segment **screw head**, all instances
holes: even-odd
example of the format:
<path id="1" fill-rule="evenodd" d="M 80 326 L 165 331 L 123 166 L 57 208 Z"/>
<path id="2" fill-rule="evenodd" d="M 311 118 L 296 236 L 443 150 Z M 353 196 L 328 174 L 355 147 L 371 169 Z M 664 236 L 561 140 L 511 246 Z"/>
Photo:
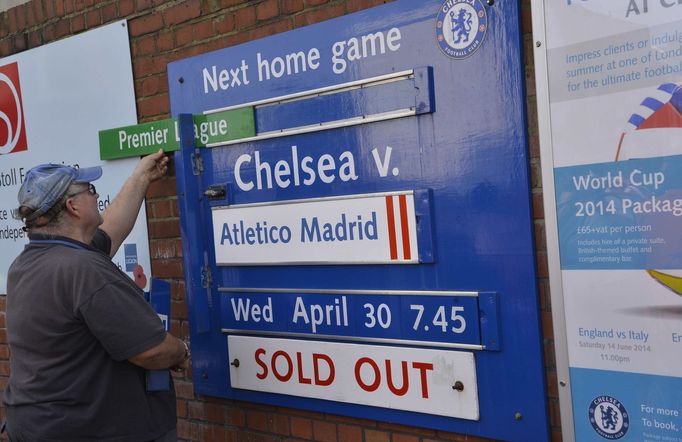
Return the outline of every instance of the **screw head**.
<path id="1" fill-rule="evenodd" d="M 541 47 L 542 43 L 539 41 L 536 42 L 536 46 L 537 48 Z"/>

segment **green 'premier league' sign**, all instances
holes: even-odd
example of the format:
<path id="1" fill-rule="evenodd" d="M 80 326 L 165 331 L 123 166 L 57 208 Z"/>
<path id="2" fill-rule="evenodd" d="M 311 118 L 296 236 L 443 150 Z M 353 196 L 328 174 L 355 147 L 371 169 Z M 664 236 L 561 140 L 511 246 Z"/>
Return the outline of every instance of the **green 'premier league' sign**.
<path id="1" fill-rule="evenodd" d="M 144 155 L 158 151 L 160 148 L 167 152 L 179 150 L 179 138 L 176 119 L 166 119 L 149 123 L 104 130 L 99 132 L 100 155 L 101 160 L 109 160 Z M 196 147 L 200 147 L 255 136 L 254 112 L 252 106 L 217 113 L 193 116 Z"/>

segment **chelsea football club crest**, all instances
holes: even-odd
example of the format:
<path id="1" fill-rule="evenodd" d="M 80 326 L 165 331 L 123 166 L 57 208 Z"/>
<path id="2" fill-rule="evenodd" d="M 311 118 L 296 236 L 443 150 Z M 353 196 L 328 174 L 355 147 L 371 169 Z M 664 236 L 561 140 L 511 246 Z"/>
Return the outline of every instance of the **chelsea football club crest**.
<path id="1" fill-rule="evenodd" d="M 469 57 L 481 46 L 487 30 L 487 15 L 481 0 L 447 0 L 441 6 L 436 18 L 436 36 L 440 49 L 448 56 L 454 59 L 463 59 Z"/>
<path id="2" fill-rule="evenodd" d="M 589 411 L 589 420 L 594 430 L 602 437 L 609 440 L 614 440 L 622 438 L 627 432 L 629 428 L 629 417 L 624 405 L 611 396 L 597 396 L 590 404 Z"/>

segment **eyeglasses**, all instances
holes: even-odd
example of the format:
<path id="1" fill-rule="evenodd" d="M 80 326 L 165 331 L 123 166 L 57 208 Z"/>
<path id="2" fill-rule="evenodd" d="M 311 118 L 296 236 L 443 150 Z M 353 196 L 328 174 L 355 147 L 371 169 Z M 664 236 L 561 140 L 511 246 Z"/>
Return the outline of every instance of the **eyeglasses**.
<path id="1" fill-rule="evenodd" d="M 70 198 L 85 192 L 88 192 L 93 195 L 97 194 L 96 187 L 91 183 L 89 183 L 87 189 L 84 189 L 80 191 L 66 195 Z"/>

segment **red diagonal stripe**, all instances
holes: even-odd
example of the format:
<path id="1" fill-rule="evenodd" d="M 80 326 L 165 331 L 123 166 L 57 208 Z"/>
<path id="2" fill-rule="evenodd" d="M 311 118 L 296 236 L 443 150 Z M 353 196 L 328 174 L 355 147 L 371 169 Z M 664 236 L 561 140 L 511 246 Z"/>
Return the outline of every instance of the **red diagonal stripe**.
<path id="1" fill-rule="evenodd" d="M 409 235 L 407 211 L 406 195 L 399 195 L 399 202 L 402 236 L 403 252 L 405 260 L 410 260 L 411 256 Z"/>
<path id="2" fill-rule="evenodd" d="M 388 225 L 389 240 L 390 256 L 391 260 L 397 260 L 397 250 L 395 228 L 394 209 L 392 196 L 386 196 L 386 205 Z"/>

